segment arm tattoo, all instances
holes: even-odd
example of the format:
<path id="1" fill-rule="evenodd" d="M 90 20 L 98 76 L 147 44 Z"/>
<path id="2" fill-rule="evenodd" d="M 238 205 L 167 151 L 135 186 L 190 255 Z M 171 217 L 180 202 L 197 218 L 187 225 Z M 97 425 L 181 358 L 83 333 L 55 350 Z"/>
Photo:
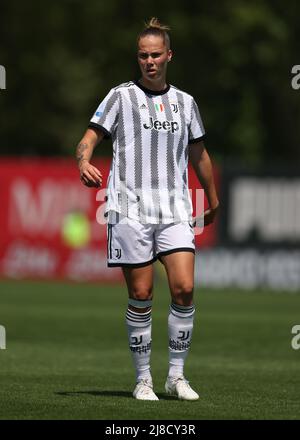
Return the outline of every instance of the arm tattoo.
<path id="1" fill-rule="evenodd" d="M 89 148 L 87 143 L 79 143 L 77 147 L 76 154 L 76 158 L 79 164 L 84 160 L 88 160 L 84 155 L 85 151 Z"/>

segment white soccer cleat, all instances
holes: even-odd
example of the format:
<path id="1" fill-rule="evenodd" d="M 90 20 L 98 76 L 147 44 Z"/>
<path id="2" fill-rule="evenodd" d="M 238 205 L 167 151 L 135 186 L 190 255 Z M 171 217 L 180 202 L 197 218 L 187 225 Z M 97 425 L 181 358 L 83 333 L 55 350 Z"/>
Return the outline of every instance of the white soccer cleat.
<path id="1" fill-rule="evenodd" d="M 199 399 L 199 395 L 191 388 L 188 381 L 183 377 L 167 377 L 167 380 L 165 385 L 165 389 L 167 393 L 168 394 L 177 396 L 179 400 L 191 400 L 189 401 L 197 400 Z"/>
<path id="2" fill-rule="evenodd" d="M 136 385 L 136 386 L 133 392 L 133 397 L 134 397 L 139 400 L 149 400 L 153 401 L 155 400 L 159 400 L 153 390 L 153 384 L 151 380 L 147 379 L 141 379 Z"/>

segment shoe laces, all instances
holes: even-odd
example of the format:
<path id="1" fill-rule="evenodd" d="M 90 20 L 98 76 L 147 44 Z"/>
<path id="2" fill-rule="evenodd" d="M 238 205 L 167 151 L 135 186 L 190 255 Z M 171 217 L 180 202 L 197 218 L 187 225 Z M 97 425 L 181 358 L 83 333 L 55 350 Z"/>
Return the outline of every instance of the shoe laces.
<path id="1" fill-rule="evenodd" d="M 181 377 L 175 377 L 170 379 L 170 381 L 174 384 L 180 383 L 184 383 L 188 385 L 189 383 L 189 381 L 183 376 L 179 376 Z"/>
<path id="2" fill-rule="evenodd" d="M 149 379 L 143 379 L 142 377 L 142 379 L 138 381 L 138 385 L 142 385 L 148 387 L 152 389 L 153 388 L 153 384 L 151 380 Z"/>

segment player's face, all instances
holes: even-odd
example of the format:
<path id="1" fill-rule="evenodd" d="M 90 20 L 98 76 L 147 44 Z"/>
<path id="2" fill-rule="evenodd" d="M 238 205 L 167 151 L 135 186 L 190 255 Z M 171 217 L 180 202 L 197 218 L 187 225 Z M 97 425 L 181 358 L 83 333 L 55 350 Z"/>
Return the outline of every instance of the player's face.
<path id="1" fill-rule="evenodd" d="M 166 74 L 167 67 L 167 63 L 171 60 L 172 56 L 172 51 L 168 49 L 164 42 L 163 38 L 156 36 L 150 35 L 144 37 L 139 40 L 138 47 L 138 61 L 141 71 L 143 78 L 149 81 L 155 81 L 164 79 Z"/>

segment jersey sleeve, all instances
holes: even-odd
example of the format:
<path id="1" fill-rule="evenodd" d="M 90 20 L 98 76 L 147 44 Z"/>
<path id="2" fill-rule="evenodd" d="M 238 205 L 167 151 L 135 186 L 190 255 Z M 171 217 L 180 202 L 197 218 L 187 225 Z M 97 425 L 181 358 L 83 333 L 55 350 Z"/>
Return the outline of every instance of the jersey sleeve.
<path id="1" fill-rule="evenodd" d="M 205 136 L 205 131 L 200 114 L 198 107 L 194 99 L 192 99 L 191 110 L 191 119 L 189 127 L 189 139 L 188 143 L 190 144 L 198 142 L 202 140 Z"/>
<path id="2" fill-rule="evenodd" d="M 105 138 L 109 138 L 117 127 L 118 122 L 119 104 L 119 100 L 118 93 L 112 88 L 108 94 L 100 104 L 97 109 L 90 121 L 88 126 L 92 128 L 96 128 L 102 130 Z"/>

